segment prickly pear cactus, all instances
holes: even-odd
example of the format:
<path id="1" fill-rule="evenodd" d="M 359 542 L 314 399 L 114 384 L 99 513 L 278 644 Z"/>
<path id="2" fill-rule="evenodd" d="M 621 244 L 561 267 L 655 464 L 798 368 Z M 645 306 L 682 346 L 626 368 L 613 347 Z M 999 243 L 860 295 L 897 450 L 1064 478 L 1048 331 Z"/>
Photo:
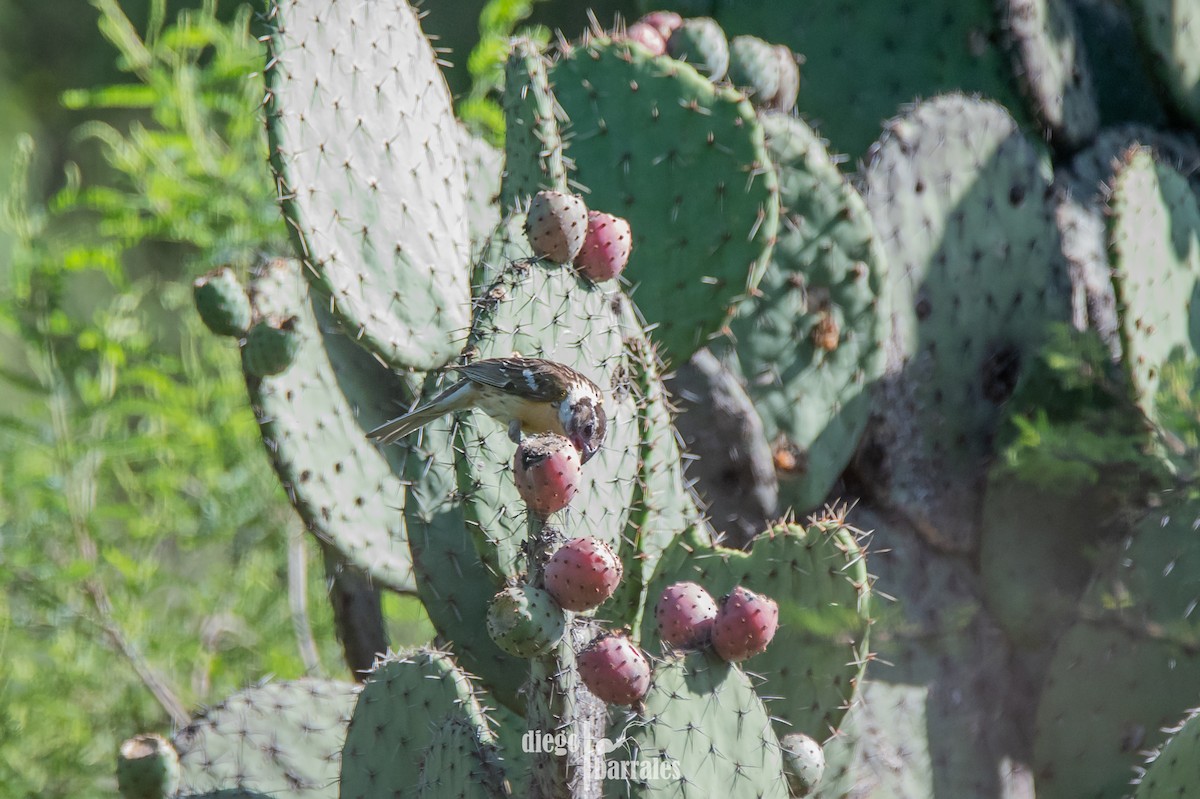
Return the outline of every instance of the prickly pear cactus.
<path id="1" fill-rule="evenodd" d="M 730 796 L 787 797 L 780 746 L 772 726 L 772 720 L 746 672 L 706 652 L 670 656 L 656 666 L 643 711 L 610 734 L 610 738 L 629 741 L 623 753 L 632 762 L 628 782 L 618 788 L 617 796 L 642 797 L 709 797 L 717 785 Z"/>
<path id="2" fill-rule="evenodd" d="M 880 385 L 870 452 L 882 455 L 881 462 L 863 462 L 873 480 L 931 539 L 952 550 L 975 546 L 974 511 L 983 460 L 988 458 L 1001 407 L 1013 391 L 1025 364 L 1045 341 L 1053 324 L 1070 321 L 1068 274 L 1054 220 L 1049 165 L 1043 153 L 1023 136 L 1005 109 L 990 102 L 950 94 L 924 102 L 888 124 L 883 138 L 874 146 L 863 176 L 864 197 L 887 255 L 892 318 L 887 375 Z"/>
<path id="3" fill-rule="evenodd" d="M 404 409 L 415 393 L 408 380 L 387 370 L 336 328 L 324 309 L 324 300 L 302 279 L 302 266 L 294 260 L 279 259 L 265 262 L 250 289 L 256 317 L 290 317 L 299 343 L 293 366 L 277 375 L 259 378 L 247 373 L 247 386 L 272 462 L 292 501 L 311 529 L 352 563 L 392 589 L 411 591 L 414 586 L 402 512 L 406 492 L 400 478 L 406 452 L 404 445 L 378 449 L 365 440 L 365 433 Z"/>
<path id="4" fill-rule="evenodd" d="M 417 799 L 501 799 L 512 794 L 494 746 L 481 740 L 478 728 L 464 718 L 452 716 L 446 719 L 436 731 L 421 757 L 421 770 L 416 789 Z"/>
<path id="5" fill-rule="evenodd" d="M 1200 10 L 1195 3 L 1164 0 L 1132 0 L 1129 5 L 1140 38 L 1161 81 L 1165 85 L 1170 100 L 1177 112 L 1195 125 L 1200 123 Z"/>
<path id="6" fill-rule="evenodd" d="M 774 641 L 766 652 L 746 660 L 745 669 L 764 678 L 758 692 L 769 699 L 770 714 L 781 720 L 779 730 L 803 732 L 823 742 L 838 726 L 866 665 L 870 590 L 864 555 L 854 531 L 835 518 L 806 527 L 780 523 L 754 540 L 748 553 L 711 545 L 694 529 L 687 531 L 665 552 L 647 592 L 647 603 L 656 603 L 664 588 L 675 582 L 696 582 L 718 598 L 739 584 L 774 599 L 780 607 L 780 625 Z M 659 641 L 653 612 L 643 616 L 640 638 L 642 647 L 654 652 Z"/>
<path id="7" fill-rule="evenodd" d="M 457 145 L 460 133 L 434 51 L 421 31 L 416 12 L 403 0 L 363 4 L 327 3 L 322 0 L 278 0 L 271 5 L 267 110 L 272 162 L 291 229 L 311 275 L 330 295 L 333 312 L 352 335 L 393 368 L 433 369 L 443 365 L 458 352 L 469 315 L 467 195 L 465 168 Z"/>
<path id="8" fill-rule="evenodd" d="M 563 156 L 563 143 L 559 128 L 559 121 L 563 114 L 551 89 L 547 74 L 547 60 L 533 41 L 519 39 L 513 42 L 505 71 L 504 109 L 505 113 L 505 169 L 502 187 L 501 208 L 511 209 L 543 189 L 565 190 L 567 177 Z"/>
<path id="9" fill-rule="evenodd" d="M 359 691 L 353 684 L 304 679 L 291 682 L 268 683 L 243 691 L 204 711 L 172 738 L 182 766 L 181 793 L 185 794 L 236 788 L 270 795 L 285 791 L 288 796 L 306 799 L 337 799 L 340 754 L 346 731 Z"/>
<path id="10" fill-rule="evenodd" d="M 802 514 L 819 506 L 854 453 L 870 414 L 870 388 L 883 371 L 887 307 L 882 298 L 885 282 L 885 259 L 869 215 L 859 195 L 847 185 L 819 139 L 802 121 L 791 116 L 771 114 L 762 117 L 770 154 L 778 170 L 783 218 L 771 260 L 755 295 L 742 304 L 730 326 L 734 356 L 776 456 L 781 506 Z"/>
<path id="11" fill-rule="evenodd" d="M 1200 309 L 1191 302 L 1200 290 L 1200 208 L 1188 182 L 1172 168 L 1156 161 L 1149 150 L 1133 149 L 1126 154 L 1115 175 L 1110 204 L 1109 238 L 1124 364 L 1128 369 L 1137 403 L 1151 419 L 1155 418 L 1155 399 L 1161 371 L 1171 356 L 1197 357 L 1196 330 Z M 1184 313 L 1179 309 L 1179 298 L 1185 298 Z"/>
<path id="12" fill-rule="evenodd" d="M 470 680 L 455 664 L 450 655 L 434 650 L 419 650 L 413 652 L 390 655 L 380 660 L 364 685 L 345 733 L 339 793 L 340 799 L 363 799 L 384 795 L 406 799 L 421 796 L 421 764 L 419 754 L 434 743 L 439 727 L 449 719 L 457 719 L 473 728 L 479 741 L 488 744 L 495 743 Z M 431 774 L 426 776 L 425 785 L 433 781 Z"/>
<path id="13" fill-rule="evenodd" d="M 1134 799 L 1165 799 L 1190 795 L 1200 789 L 1200 711 L 1192 709 L 1178 725 L 1165 731 L 1171 736 L 1165 744 L 1150 755 L 1144 768 L 1144 774 L 1138 779 Z"/>
<path id="14" fill-rule="evenodd" d="M 635 242 L 625 277 L 633 283 L 632 295 L 651 328 L 653 338 L 673 361 L 682 362 L 725 322 L 732 304 L 759 283 L 778 225 L 777 185 L 753 108 L 737 91 L 715 87 L 689 65 L 650 55 L 640 46 L 597 39 L 570 51 L 550 68 L 550 79 L 568 119 L 569 154 L 576 168 L 574 180 L 586 188 L 588 206 L 628 218 Z"/>

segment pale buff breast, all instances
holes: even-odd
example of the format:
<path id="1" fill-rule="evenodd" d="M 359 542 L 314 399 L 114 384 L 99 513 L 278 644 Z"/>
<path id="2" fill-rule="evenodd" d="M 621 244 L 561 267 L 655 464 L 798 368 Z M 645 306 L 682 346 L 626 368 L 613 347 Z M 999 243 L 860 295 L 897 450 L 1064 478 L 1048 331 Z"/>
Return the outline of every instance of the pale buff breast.
<path id="1" fill-rule="evenodd" d="M 540 433 L 551 432 L 561 435 L 566 435 L 559 416 L 557 404 L 523 400 L 510 394 L 496 390 L 489 390 L 486 401 L 480 404 L 481 408 L 502 424 L 508 424 L 513 418 L 521 421 L 522 431 L 526 433 Z"/>

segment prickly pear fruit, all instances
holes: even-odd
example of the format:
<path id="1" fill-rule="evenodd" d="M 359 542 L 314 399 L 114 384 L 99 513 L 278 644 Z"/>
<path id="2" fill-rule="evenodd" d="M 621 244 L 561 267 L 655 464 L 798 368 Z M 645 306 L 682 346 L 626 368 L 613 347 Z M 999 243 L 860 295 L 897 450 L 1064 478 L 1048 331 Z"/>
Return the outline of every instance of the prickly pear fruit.
<path id="1" fill-rule="evenodd" d="M 295 318 L 290 318 L 281 322 L 277 320 L 270 319 L 257 322 L 248 330 L 242 352 L 244 369 L 254 376 L 263 377 L 278 374 L 286 370 L 294 362 L 300 343 L 299 335 L 294 328 Z"/>
<path id="2" fill-rule="evenodd" d="M 657 30 L 664 40 L 668 40 L 673 32 L 681 26 L 684 20 L 680 14 L 670 11 L 654 11 L 643 16 L 638 22 L 649 25 Z"/>
<path id="3" fill-rule="evenodd" d="M 554 553 L 545 567 L 544 574 L 545 588 L 563 609 L 578 612 L 589 610 L 597 607 L 613 595 L 622 577 L 622 563 L 609 545 L 593 537 L 580 537 L 569 541 Z"/>
<path id="4" fill-rule="evenodd" d="M 654 55 L 658 56 L 666 53 L 666 38 L 653 26 L 639 21 L 629 26 L 620 38 L 639 43 Z"/>
<path id="5" fill-rule="evenodd" d="M 672 32 L 667 42 L 668 52 L 675 59 L 686 61 L 699 72 L 715 82 L 725 77 L 729 64 L 729 48 L 724 32 L 712 18 L 701 17 L 684 21 L 681 26 Z"/>
<path id="6" fill-rule="evenodd" d="M 607 633 L 595 639 L 579 654 L 577 663 L 580 676 L 589 690 L 604 702 L 616 705 L 630 705 L 642 699 L 648 691 L 650 682 L 650 667 L 646 658 L 623 634 Z"/>
<path id="7" fill-rule="evenodd" d="M 661 594 L 655 610 L 660 639 L 671 646 L 686 648 L 701 646 L 709 640 L 718 611 L 717 604 L 709 593 L 701 586 L 693 582 L 680 582 L 668 586 Z"/>
<path id="8" fill-rule="evenodd" d="M 157 735 L 149 734 L 134 737 L 123 742 L 119 750 L 117 768 L 117 778 L 119 790 L 123 799 L 165 799 L 176 794 L 181 780 L 181 768 L 178 754 L 170 742 Z"/>
<path id="9" fill-rule="evenodd" d="M 534 196 L 526 218 L 525 231 L 535 254 L 559 264 L 571 263 L 582 248 L 587 228 L 587 209 L 582 199 L 577 196 L 554 191 L 544 190 Z"/>
<path id="10" fill-rule="evenodd" d="M 581 479 L 581 463 L 579 451 L 565 438 L 551 433 L 524 437 L 515 454 L 513 467 L 516 485 L 518 492 L 530 511 L 540 516 L 548 516 L 567 507 L 577 492 Z"/>
<path id="11" fill-rule="evenodd" d="M 825 758 L 821 746 L 812 738 L 801 733 L 793 733 L 780 738 L 780 744 L 789 791 L 791 797 L 808 797 L 821 781 L 825 767 Z"/>
<path id="12" fill-rule="evenodd" d="M 233 270 L 227 267 L 222 267 L 195 280 L 193 284 L 193 296 L 198 313 L 208 329 L 216 335 L 242 337 L 250 326 L 252 315 L 250 301 Z"/>
<path id="13" fill-rule="evenodd" d="M 595 283 L 614 278 L 627 266 L 632 247 L 631 229 L 627 220 L 610 214 L 589 210 L 586 234 L 582 248 L 573 263 L 583 276 Z"/>
<path id="14" fill-rule="evenodd" d="M 743 91 L 755 106 L 764 106 L 773 101 L 780 89 L 781 65 L 779 55 L 775 47 L 756 37 L 743 35 L 734 37 L 729 44 L 728 80 Z"/>
<path id="15" fill-rule="evenodd" d="M 553 649 L 561 639 L 565 631 L 566 617 L 547 592 L 526 584 L 509 586 L 494 596 L 488 608 L 487 625 L 489 635 L 502 650 L 517 657 L 530 658 L 545 654 Z"/>
<path id="16" fill-rule="evenodd" d="M 765 650 L 773 638 L 778 626 L 778 607 L 774 600 L 738 586 L 723 598 L 713 626 L 712 639 L 715 650 L 722 659 L 731 662 L 744 660 Z"/>
<path id="17" fill-rule="evenodd" d="M 800 87 L 800 66 L 796 56 L 787 46 L 777 45 L 775 49 L 779 65 L 780 75 L 778 94 L 766 105 L 783 113 L 789 113 L 795 107 Z"/>

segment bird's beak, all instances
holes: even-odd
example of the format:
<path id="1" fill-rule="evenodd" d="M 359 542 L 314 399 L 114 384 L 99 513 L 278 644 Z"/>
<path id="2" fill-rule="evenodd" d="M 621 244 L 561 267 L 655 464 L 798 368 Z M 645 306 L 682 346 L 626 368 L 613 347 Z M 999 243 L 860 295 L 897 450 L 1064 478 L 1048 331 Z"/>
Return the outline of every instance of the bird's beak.
<path id="1" fill-rule="evenodd" d="M 575 448 L 580 452 L 581 458 L 581 464 L 585 464 L 595 455 L 596 450 L 589 448 L 581 437 L 573 435 L 570 439 Z"/>

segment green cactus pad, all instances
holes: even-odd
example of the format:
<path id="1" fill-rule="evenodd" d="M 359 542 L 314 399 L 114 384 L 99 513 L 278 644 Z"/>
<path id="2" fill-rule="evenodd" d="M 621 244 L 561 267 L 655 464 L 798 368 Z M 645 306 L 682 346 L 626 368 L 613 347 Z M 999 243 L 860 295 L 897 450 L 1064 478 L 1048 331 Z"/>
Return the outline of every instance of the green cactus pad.
<path id="1" fill-rule="evenodd" d="M 247 333 L 242 349 L 242 357 L 244 370 L 248 375 L 261 378 L 277 375 L 287 370 L 295 361 L 300 345 L 301 340 L 295 329 L 295 318 L 279 320 L 272 318 L 264 318 L 254 323 Z"/>
<path id="2" fill-rule="evenodd" d="M 228 267 L 223 267 L 198 279 L 193 284 L 194 301 L 200 316 L 207 328 L 216 335 L 242 337 L 248 329 L 252 318 L 250 302 L 234 271 Z"/>
<path id="3" fill-rule="evenodd" d="M 453 453 L 452 421 L 444 418 L 426 427 L 408 462 L 411 484 L 403 507 L 418 592 L 436 630 L 443 639 L 452 643 L 461 667 L 478 677 L 493 699 L 519 712 L 524 712 L 524 699 L 517 693 L 528 675 L 528 662 L 503 651 L 485 634 L 488 603 L 505 578 L 488 570 L 480 559 L 466 525 L 462 497 L 458 494 L 456 470 L 448 454 Z"/>
<path id="4" fill-rule="evenodd" d="M 504 112 L 505 116 L 505 163 L 500 206 L 507 210 L 527 201 L 543 188 L 567 192 L 567 176 L 563 158 L 563 144 L 559 129 L 559 118 L 563 115 L 551 90 L 547 75 L 547 62 L 537 44 L 527 39 L 515 39 L 512 44 L 505 70 Z"/>
<path id="5" fill-rule="evenodd" d="M 545 654 L 555 648 L 564 633 L 568 617 L 547 592 L 525 583 L 509 586 L 494 597 L 489 607 L 487 629 L 490 636 L 503 650 L 517 657 L 528 658 Z"/>
<path id="6" fill-rule="evenodd" d="M 571 123 L 563 130 L 570 140 L 570 155 L 576 167 L 574 179 L 587 189 L 587 206 L 624 217 L 631 225 L 634 245 L 624 276 L 634 284 L 632 295 L 652 328 L 652 336 L 672 361 L 682 362 L 725 322 L 732 304 L 758 284 L 778 228 L 778 206 L 776 180 L 752 106 L 732 89 L 716 88 L 691 67 L 664 57 L 653 57 L 640 47 L 598 39 L 574 49 L 551 68 L 551 82 Z"/>
<path id="7" fill-rule="evenodd" d="M 633 797 L 712 797 L 715 791 L 730 797 L 787 797 L 779 742 L 772 728 L 772 720 L 746 674 L 737 666 L 723 662 L 710 652 L 699 652 L 670 658 L 656 666 L 642 712 L 631 720 L 621 733 L 628 741 L 625 752 L 620 749 L 608 758 L 610 763 L 629 757 L 637 770 L 626 784 L 616 784 L 617 795 Z"/>
<path id="8" fill-rule="evenodd" d="M 450 655 L 434 650 L 423 649 L 408 653 L 390 655 L 378 662 L 363 687 L 348 727 L 343 748 L 339 799 L 370 799 L 381 796 L 412 799 L 418 796 L 418 783 L 421 769 L 420 754 L 433 742 L 437 728 L 449 718 L 458 718 L 473 727 L 482 742 L 490 744 L 494 741 L 469 677 L 456 666 Z"/>
<path id="9" fill-rule="evenodd" d="M 407 450 L 404 444 L 379 449 L 369 444 L 364 434 L 404 409 L 414 393 L 404 378 L 393 374 L 334 327 L 319 296 L 311 294 L 298 262 L 280 259 L 267 262 L 251 287 L 255 315 L 291 318 L 298 343 L 294 366 L 280 375 L 259 379 L 247 373 L 247 386 L 269 454 L 289 497 L 313 532 L 334 546 L 347 560 L 383 584 L 401 591 L 413 591 L 411 561 L 403 521 L 404 487 L 399 477 Z"/>
<path id="10" fill-rule="evenodd" d="M 466 171 L 468 192 L 466 209 L 471 246 L 471 263 L 476 263 L 481 250 L 489 240 L 500 221 L 500 212 L 497 200 L 500 195 L 504 156 L 501 152 L 481 138 L 472 134 L 464 127 L 460 127 L 461 149 Z"/>
<path id="11" fill-rule="evenodd" d="M 639 629 L 640 617 L 646 602 L 645 589 L 663 552 L 675 537 L 690 526 L 700 524 L 701 514 L 684 477 L 681 452 L 672 420 L 668 396 L 661 379 L 663 366 L 654 350 L 645 340 L 631 302 L 623 296 L 620 301 L 633 374 L 634 395 L 638 406 L 638 425 L 640 441 L 637 478 L 635 482 L 629 519 L 618 549 L 625 573 L 615 595 L 605 607 L 605 615 L 612 620 Z"/>
<path id="12" fill-rule="evenodd" d="M 359 690 L 357 685 L 310 679 L 266 684 L 242 691 L 203 712 L 172 738 L 182 766 L 181 794 L 236 788 L 268 794 L 284 793 L 298 799 L 338 799 L 339 755 Z"/>
<path id="13" fill-rule="evenodd" d="M 999 4 L 1007 37 L 1013 53 L 1014 68 L 1035 117 L 1055 143 L 1070 151 L 1078 148 L 1094 137 L 1100 125 L 1100 113 L 1088 63 L 1070 6 L 1070 0 L 1002 0 Z"/>
<path id="14" fill-rule="evenodd" d="M 1082 620 L 1067 631 L 1057 645 L 1042 691 L 1037 713 L 1033 752 L 1038 797 L 1125 797 L 1141 752 L 1160 744 L 1167 738 L 1161 729 L 1174 722 L 1200 699 L 1200 627 L 1193 612 L 1200 599 L 1200 537 L 1196 532 L 1200 503 L 1191 500 L 1153 512 L 1142 520 L 1130 541 L 1113 558 L 1110 568 L 1103 570 L 1081 603 Z"/>
<path id="15" fill-rule="evenodd" d="M 858 193 L 848 186 L 817 136 L 801 120 L 779 113 L 761 117 L 772 158 L 778 169 L 783 220 L 771 260 L 756 295 L 742 304 L 730 326 L 737 361 L 771 446 L 791 455 L 797 468 L 778 472 L 780 503 L 802 514 L 820 505 L 853 454 L 870 415 L 869 387 L 883 372 L 887 315 L 880 299 L 885 279 L 885 260 L 868 213 Z"/>
<path id="16" fill-rule="evenodd" d="M 474 358 L 504 357 L 516 354 L 564 363 L 590 378 L 604 392 L 608 434 L 600 452 L 583 467 L 583 479 L 574 501 L 561 520 L 566 538 L 590 535 L 617 547 L 628 520 L 638 458 L 637 408 L 630 391 L 630 371 L 621 323 L 612 306 L 611 296 L 564 268 L 514 261 L 480 297 L 468 350 Z M 514 577 L 521 571 L 520 545 L 526 535 L 524 507 L 515 488 L 510 468 L 515 447 L 508 435 L 507 426 L 477 412 L 460 415 L 457 436 L 459 486 L 467 524 L 482 560 L 494 574 Z"/>
<path id="17" fill-rule="evenodd" d="M 887 257 L 893 331 L 886 377 L 880 381 L 871 450 L 882 455 L 862 464 L 886 496 L 949 549 L 970 549 L 975 543 L 974 507 L 984 461 L 989 455 L 1002 406 L 1015 387 L 1029 358 L 1040 348 L 1055 323 L 1071 321 L 1069 277 L 1055 220 L 1048 162 L 1000 105 L 978 99 L 951 94 L 921 103 L 903 117 L 890 121 L 864 172 L 865 198 Z"/>
<path id="18" fill-rule="evenodd" d="M 469 313 L 469 243 L 465 171 L 458 145 L 460 138 L 449 95 L 431 46 L 421 31 L 416 12 L 403 0 L 362 3 L 329 3 L 324 0 L 290 0 L 274 3 L 269 15 L 271 25 L 267 112 L 273 165 L 297 246 L 313 276 L 333 298 L 334 312 L 350 332 L 394 368 L 433 369 L 446 363 L 460 348 Z"/>
<path id="19" fill-rule="evenodd" d="M 416 792 L 417 799 L 500 799 L 511 794 L 494 746 L 480 740 L 478 728 L 465 719 L 451 716 L 436 731 L 424 752 Z"/>
<path id="20" fill-rule="evenodd" d="M 1187 180 L 1170 167 L 1156 161 L 1148 150 L 1130 150 L 1117 170 L 1110 200 L 1109 243 L 1124 363 L 1129 372 L 1137 403 L 1151 419 L 1155 418 L 1154 402 L 1161 370 L 1172 356 L 1197 357 L 1200 347 L 1197 334 L 1200 323 L 1200 305 L 1195 302 L 1200 290 L 1200 208 Z"/>
<path id="21" fill-rule="evenodd" d="M 159 735 L 139 735 L 122 743 L 118 755 L 116 776 L 119 790 L 123 799 L 167 799 L 175 795 L 181 782 L 181 768 L 178 754 L 170 743 Z"/>
<path id="22" fill-rule="evenodd" d="M 807 527 L 782 523 L 755 538 L 748 553 L 710 545 L 694 527 L 680 536 L 664 554 L 647 592 L 647 603 L 652 606 L 668 585 L 685 580 L 698 583 L 718 598 L 739 584 L 774 599 L 779 604 L 779 629 L 767 651 L 745 661 L 745 669 L 765 678 L 759 694 L 768 698 L 771 714 L 780 719 L 780 732 L 802 732 L 822 741 L 836 730 L 865 667 L 870 590 L 864 553 L 851 529 L 831 520 Z M 642 617 L 641 646 L 652 651 L 659 640 L 653 612 Z"/>
<path id="23" fill-rule="evenodd" d="M 1139 780 L 1133 799 L 1177 799 L 1200 792 L 1200 710 L 1192 709 L 1179 725 L 1167 731 L 1171 737 L 1160 749 L 1152 754 L 1145 767 L 1145 773 Z"/>
<path id="24" fill-rule="evenodd" d="M 1166 121 L 1166 114 L 1159 99 L 1160 94 L 1141 50 L 1127 4 L 1101 0 L 1070 0 L 1094 85 L 1102 89 L 1096 92 L 1102 124 L 1104 128 L 1135 122 L 1161 127 Z"/>
<path id="25" fill-rule="evenodd" d="M 1141 40 L 1176 111 L 1194 125 L 1200 125 L 1200 8 L 1195 3 L 1184 0 L 1130 0 L 1129 7 Z"/>
<path id="26" fill-rule="evenodd" d="M 716 0 L 712 14 L 730 36 L 750 34 L 784 45 L 804 56 L 805 86 L 798 107 L 805 117 L 839 151 L 848 153 L 850 165 L 862 158 L 878 133 L 880 121 L 894 115 L 900 107 L 916 98 L 954 90 L 980 93 L 1014 109 L 1020 107 L 999 42 L 998 21 L 993 0 L 935 0 L 899 5 L 889 0 L 792 4 Z M 660 4 L 686 13 L 679 1 Z"/>

